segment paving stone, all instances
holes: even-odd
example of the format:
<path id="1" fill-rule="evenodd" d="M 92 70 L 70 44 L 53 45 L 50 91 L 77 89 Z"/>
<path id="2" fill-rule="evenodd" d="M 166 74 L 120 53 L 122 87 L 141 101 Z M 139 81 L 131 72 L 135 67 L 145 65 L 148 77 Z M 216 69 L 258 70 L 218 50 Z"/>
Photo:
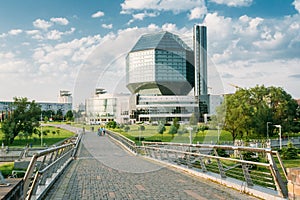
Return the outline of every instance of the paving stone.
<path id="1" fill-rule="evenodd" d="M 48 193 L 46 200 L 51 199 L 139 199 L 176 199 L 180 200 L 197 199 L 237 199 L 246 200 L 255 199 L 254 197 L 248 196 L 237 191 L 209 181 L 180 172 L 146 160 L 139 156 L 132 155 L 110 140 L 108 136 L 98 136 L 94 133 L 85 133 L 85 135 L 80 146 L 77 159 L 70 163 L 70 164 L 57 182 L 53 186 Z"/>

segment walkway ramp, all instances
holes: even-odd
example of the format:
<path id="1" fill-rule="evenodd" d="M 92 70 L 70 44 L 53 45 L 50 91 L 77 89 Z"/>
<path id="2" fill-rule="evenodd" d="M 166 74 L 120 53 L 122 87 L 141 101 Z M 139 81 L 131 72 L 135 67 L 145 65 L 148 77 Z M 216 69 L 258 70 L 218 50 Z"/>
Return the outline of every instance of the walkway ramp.
<path id="1" fill-rule="evenodd" d="M 78 154 L 77 159 L 72 162 L 51 189 L 45 199 L 126 199 L 157 199 L 161 200 L 166 199 L 198 199 L 202 200 L 211 199 L 241 199 L 243 200 L 256 198 L 248 196 L 237 191 L 190 175 L 182 172 L 177 171 L 139 156 L 134 155 L 126 151 L 107 136 L 99 136 L 93 132 L 86 132 L 83 138 Z"/>

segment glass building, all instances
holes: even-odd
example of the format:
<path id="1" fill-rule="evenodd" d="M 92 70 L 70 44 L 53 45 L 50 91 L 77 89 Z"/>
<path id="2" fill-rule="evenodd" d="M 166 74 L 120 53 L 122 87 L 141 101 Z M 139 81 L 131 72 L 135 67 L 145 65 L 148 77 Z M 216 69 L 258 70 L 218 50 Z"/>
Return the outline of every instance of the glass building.
<path id="1" fill-rule="evenodd" d="M 133 94 L 137 93 L 141 94 L 170 95 L 186 95 L 191 91 L 194 86 L 194 68 L 193 64 L 194 60 L 193 54 L 193 50 L 184 43 L 178 36 L 168 32 L 159 32 L 161 33 L 153 34 L 143 35 L 138 41 L 129 53 L 126 59 L 126 69 L 127 87 Z"/>
<path id="2" fill-rule="evenodd" d="M 153 34 L 143 35 L 128 54 L 126 60 L 126 75 L 127 87 L 132 94 L 130 105 L 130 119 L 133 121 L 160 121 L 171 122 L 175 117 L 182 121 L 188 121 L 190 117 L 197 107 L 197 102 L 194 95 L 189 95 L 195 84 L 194 51 L 187 45 L 176 35 L 166 31 Z"/>

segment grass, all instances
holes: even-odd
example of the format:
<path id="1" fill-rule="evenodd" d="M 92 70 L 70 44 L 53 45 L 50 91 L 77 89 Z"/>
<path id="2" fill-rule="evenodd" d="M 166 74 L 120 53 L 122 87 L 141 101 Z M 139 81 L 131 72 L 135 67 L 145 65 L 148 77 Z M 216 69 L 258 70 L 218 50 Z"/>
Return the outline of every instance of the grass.
<path id="1" fill-rule="evenodd" d="M 175 142 L 173 143 L 189 143 L 190 139 L 189 140 L 190 133 L 186 130 L 187 126 L 182 125 L 176 134 L 170 134 L 169 131 L 170 127 L 166 125 L 166 130 L 163 134 L 159 134 L 157 131 L 158 126 L 146 125 L 144 125 L 145 129 L 144 131 L 140 131 L 139 127 L 141 127 L 138 125 L 129 125 L 130 129 L 127 133 L 122 129 L 116 129 L 112 130 L 115 131 L 134 141 L 138 144 L 139 143 L 139 139 L 141 136 L 141 140 L 150 141 Z M 218 131 L 216 130 L 206 130 L 204 131 L 200 131 L 196 133 L 193 130 L 192 133 L 193 143 L 216 143 L 217 141 L 218 135 Z M 232 137 L 230 133 L 224 130 L 220 131 L 220 142 L 231 141 L 232 141 Z"/>
<path id="2" fill-rule="evenodd" d="M 70 137 L 74 135 L 74 133 L 63 129 L 58 128 L 56 127 L 46 126 L 41 128 L 44 134 L 43 137 L 43 146 L 50 146 L 60 141 Z M 40 147 L 41 145 L 41 138 L 37 135 L 34 134 L 30 137 L 26 139 L 27 138 L 20 138 L 19 136 L 15 137 L 13 144 L 8 144 L 3 140 L 4 136 L 3 132 L 0 129 L 0 138 L 2 139 L 1 143 L 4 142 L 4 145 L 7 146 L 7 145 L 10 147 L 23 147 L 27 145 L 32 145 L 32 147 Z"/>
<path id="3" fill-rule="evenodd" d="M 7 163 L 0 163 L 0 170 L 3 176 L 6 177 L 9 175 L 11 175 L 12 171 L 14 168 L 14 164 L 13 162 L 9 162 Z"/>

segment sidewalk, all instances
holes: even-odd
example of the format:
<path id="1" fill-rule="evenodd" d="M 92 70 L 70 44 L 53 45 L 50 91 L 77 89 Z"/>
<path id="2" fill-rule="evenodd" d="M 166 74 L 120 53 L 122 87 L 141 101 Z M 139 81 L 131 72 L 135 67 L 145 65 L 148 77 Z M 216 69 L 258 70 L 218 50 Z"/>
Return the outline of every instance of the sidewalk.
<path id="1" fill-rule="evenodd" d="M 126 199 L 184 199 L 198 199 L 202 200 L 211 199 L 240 199 L 244 200 L 249 199 L 255 199 L 255 198 L 242 194 L 237 191 L 222 186 L 205 180 L 172 170 L 161 165 L 151 162 L 139 156 L 135 156 L 130 154 L 117 145 L 106 136 L 99 136 L 95 133 L 87 132 L 84 136 L 78 154 L 78 158 L 71 163 L 58 181 L 54 185 L 50 191 L 46 199 Z"/>

